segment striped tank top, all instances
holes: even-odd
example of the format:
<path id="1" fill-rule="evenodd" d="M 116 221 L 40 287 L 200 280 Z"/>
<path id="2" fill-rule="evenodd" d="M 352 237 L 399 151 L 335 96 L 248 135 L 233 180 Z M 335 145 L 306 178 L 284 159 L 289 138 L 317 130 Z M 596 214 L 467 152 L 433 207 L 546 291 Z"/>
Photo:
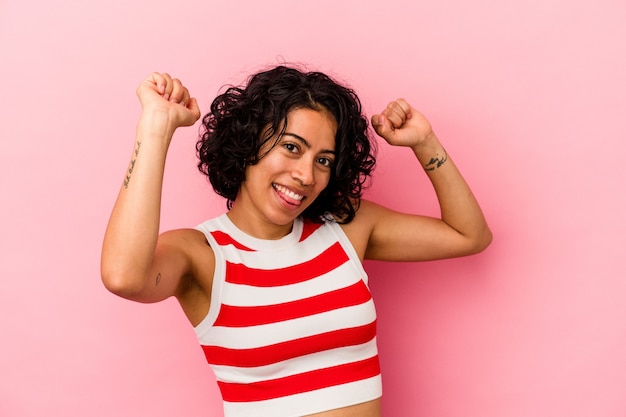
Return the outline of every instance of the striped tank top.
<path id="1" fill-rule="evenodd" d="M 225 417 L 289 417 L 302 416 L 357 404 L 378 398 L 383 394 L 376 342 L 376 312 L 367 284 L 367 276 L 353 247 L 339 225 L 331 221 L 320 224 L 296 220 L 290 234 L 278 240 L 258 239 L 241 232 L 225 214 L 197 226 L 205 235 L 215 254 L 216 261 L 210 308 L 204 320 L 194 328 L 206 358 L 215 375 L 223 399 Z"/>

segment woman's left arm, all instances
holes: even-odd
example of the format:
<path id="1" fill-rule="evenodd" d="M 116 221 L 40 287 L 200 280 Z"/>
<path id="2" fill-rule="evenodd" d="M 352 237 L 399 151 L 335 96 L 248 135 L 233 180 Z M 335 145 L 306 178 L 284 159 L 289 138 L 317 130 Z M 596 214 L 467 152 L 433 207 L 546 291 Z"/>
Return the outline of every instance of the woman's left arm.
<path id="1" fill-rule="evenodd" d="M 438 199 L 441 211 L 441 219 L 396 212 L 372 203 L 364 202 L 360 210 L 362 217 L 369 225 L 370 234 L 364 258 L 397 261 L 413 261 L 438 259 L 470 255 L 484 250 L 491 243 L 492 235 L 480 207 L 467 183 L 433 131 L 432 127 L 425 117 L 402 98 L 390 103 L 384 111 L 372 117 L 372 124 L 376 133 L 385 139 L 390 145 L 410 147 L 432 183 Z"/>

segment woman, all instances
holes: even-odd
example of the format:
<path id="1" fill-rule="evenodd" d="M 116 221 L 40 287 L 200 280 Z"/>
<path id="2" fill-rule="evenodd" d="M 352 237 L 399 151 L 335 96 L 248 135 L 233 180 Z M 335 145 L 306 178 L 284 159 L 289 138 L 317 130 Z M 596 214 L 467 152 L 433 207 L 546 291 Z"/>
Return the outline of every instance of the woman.
<path id="1" fill-rule="evenodd" d="M 491 233 L 473 194 L 435 135 L 428 121 L 404 99 L 395 100 L 370 120 L 376 133 L 390 144 L 411 149 L 431 180 L 441 207 L 441 219 L 401 213 L 361 199 L 362 187 L 374 166 L 366 119 L 362 116 L 360 102 L 354 92 L 321 73 L 280 66 L 254 75 L 244 88 L 232 87 L 216 98 L 203 121 L 203 131 L 197 146 L 200 170 L 208 176 L 216 192 L 228 199 L 228 212 L 191 229 L 174 230 L 159 234 L 161 191 L 167 149 L 176 127 L 193 125 L 200 116 L 198 104 L 181 82 L 165 74 L 152 73 L 136 90 L 142 106 L 133 155 L 106 232 L 102 256 L 102 281 L 116 295 L 140 302 L 158 302 L 174 295 L 193 326 L 224 398 L 225 416 L 269 416 L 380 417 L 381 384 L 375 336 L 375 313 L 362 264 L 363 259 L 394 261 L 421 261 L 469 255 L 482 251 L 491 242 Z"/>

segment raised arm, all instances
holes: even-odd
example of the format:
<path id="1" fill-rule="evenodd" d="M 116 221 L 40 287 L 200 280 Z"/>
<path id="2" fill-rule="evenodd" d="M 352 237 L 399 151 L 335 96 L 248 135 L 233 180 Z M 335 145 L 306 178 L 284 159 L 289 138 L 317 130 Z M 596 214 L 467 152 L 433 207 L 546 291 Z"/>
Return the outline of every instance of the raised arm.
<path id="1" fill-rule="evenodd" d="M 439 219 L 411 214 L 399 213 L 368 202 L 364 202 L 361 215 L 371 232 L 365 253 L 365 258 L 395 261 L 413 261 L 437 259 L 462 256 L 476 253 L 483 250 L 490 244 L 492 236 L 479 205 L 469 187 L 449 155 L 440 142 L 427 119 L 402 98 L 390 103 L 384 111 L 372 117 L 372 124 L 376 132 L 390 144 L 396 146 L 410 147 L 434 186 L 442 214 Z M 400 185 L 401 189 L 410 191 L 410 181 Z"/>
<path id="2" fill-rule="evenodd" d="M 137 126 L 136 139 L 130 162 L 113 209 L 104 238 L 101 261 L 101 273 L 103 282 L 109 290 L 123 297 L 145 302 L 158 301 L 175 294 L 182 274 L 189 266 L 184 251 L 178 250 L 184 242 L 185 235 L 178 233 L 165 234 L 158 247 L 162 184 L 167 151 L 174 132 L 179 126 L 192 126 L 200 116 L 198 105 L 180 81 L 165 74 L 154 73 L 144 80 L 137 89 L 137 94 L 142 106 L 142 112 Z"/>

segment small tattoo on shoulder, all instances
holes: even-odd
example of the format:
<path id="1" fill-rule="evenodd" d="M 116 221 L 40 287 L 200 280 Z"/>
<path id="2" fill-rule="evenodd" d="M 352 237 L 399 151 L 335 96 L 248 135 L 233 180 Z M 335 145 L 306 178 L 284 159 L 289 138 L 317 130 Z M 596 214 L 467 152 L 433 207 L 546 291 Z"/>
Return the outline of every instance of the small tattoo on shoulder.
<path id="1" fill-rule="evenodd" d="M 161 273 L 158 273 L 156 277 L 155 284 L 155 286 L 158 286 L 161 280 Z"/>

